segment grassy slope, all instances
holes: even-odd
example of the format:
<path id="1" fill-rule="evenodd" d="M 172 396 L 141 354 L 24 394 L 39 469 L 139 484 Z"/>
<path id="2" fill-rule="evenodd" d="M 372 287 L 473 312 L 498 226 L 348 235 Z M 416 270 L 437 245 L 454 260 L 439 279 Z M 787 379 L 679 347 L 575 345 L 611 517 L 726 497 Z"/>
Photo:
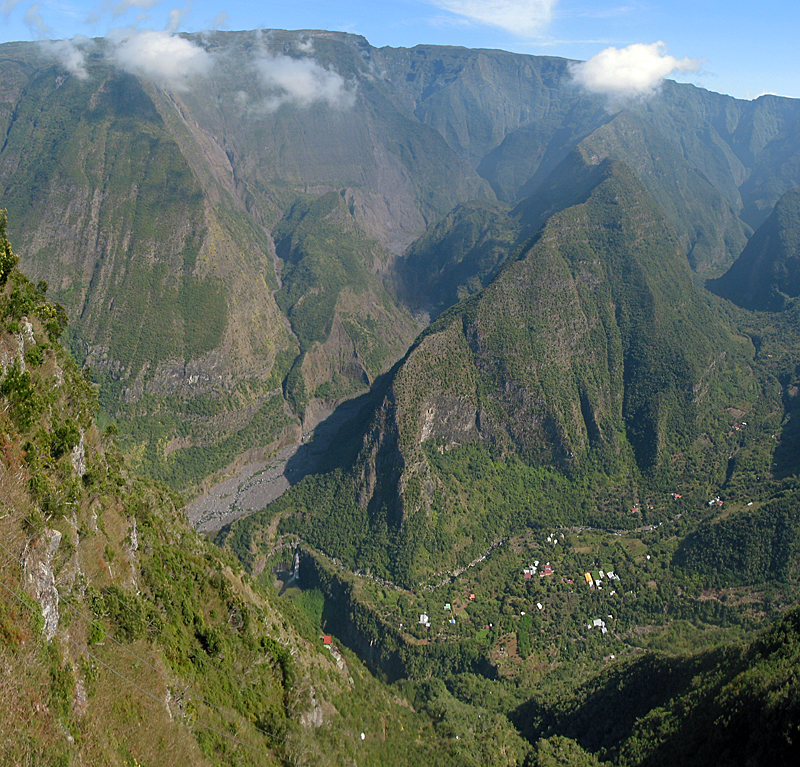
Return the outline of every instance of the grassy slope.
<path id="1" fill-rule="evenodd" d="M 113 430 L 100 433 L 92 421 L 97 406 L 95 392 L 57 342 L 65 316 L 45 300 L 43 283 L 37 287 L 14 269 L 12 253 L 3 249 L 0 344 L 6 371 L 0 378 L 0 440 L 0 524 L 2 551 L 0 606 L 1 697 L 5 720 L 0 746 L 0 760 L 62 766 L 89 762 L 123 766 L 191 763 L 200 765 L 341 764 L 356 753 L 361 764 L 465 764 L 446 737 L 431 728 L 431 719 L 414 713 L 399 696 L 373 679 L 347 650 L 339 663 L 323 647 L 313 594 L 278 601 L 272 586 L 260 592 L 234 562 L 187 528 L 177 498 L 163 488 L 131 475 L 115 445 Z M 506 721 L 505 728 L 520 759 L 525 746 Z"/>

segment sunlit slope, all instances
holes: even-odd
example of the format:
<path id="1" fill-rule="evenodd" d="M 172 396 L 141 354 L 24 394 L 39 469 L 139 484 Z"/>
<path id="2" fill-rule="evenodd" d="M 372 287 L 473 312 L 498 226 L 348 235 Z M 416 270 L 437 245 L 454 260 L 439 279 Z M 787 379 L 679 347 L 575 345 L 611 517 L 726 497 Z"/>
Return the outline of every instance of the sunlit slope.
<path id="1" fill-rule="evenodd" d="M 201 77 L 175 83 L 126 72 L 108 41 L 87 42 L 86 78 L 71 74 L 35 43 L 12 43 L 0 47 L 0 197 L 25 266 L 74 317 L 68 344 L 100 383 L 104 416 L 120 422 L 123 441 L 141 470 L 186 488 L 251 450 L 269 454 L 283 441 L 296 439 L 304 417 L 362 390 L 404 352 L 419 329 L 405 309 L 431 316 L 488 285 L 502 264 L 556 211 L 580 201 L 569 198 L 571 153 L 577 149 L 594 163 L 605 158 L 625 162 L 661 208 L 693 270 L 701 277 L 717 276 L 739 255 L 751 226 L 760 225 L 782 193 L 799 183 L 793 145 L 800 109 L 794 100 L 767 96 L 747 103 L 689 86 L 666 82 L 653 98 L 614 111 L 606 100 L 577 88 L 565 59 L 433 46 L 376 49 L 361 37 L 335 31 L 206 32 L 184 38 L 208 64 Z M 337 195 L 336 213 L 314 216 L 315 255 L 310 261 L 299 240 L 277 252 L 275 239 L 300 226 L 299 209 L 328 207 Z M 323 305 L 310 341 L 305 320 Z"/>

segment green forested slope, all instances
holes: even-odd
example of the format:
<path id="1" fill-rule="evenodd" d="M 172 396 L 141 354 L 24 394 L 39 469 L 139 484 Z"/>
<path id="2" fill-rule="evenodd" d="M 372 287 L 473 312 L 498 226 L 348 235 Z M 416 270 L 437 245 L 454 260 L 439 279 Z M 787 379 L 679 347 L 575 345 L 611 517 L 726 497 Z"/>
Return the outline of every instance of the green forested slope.
<path id="1" fill-rule="evenodd" d="M 340 451 L 341 466 L 278 503 L 289 514 L 284 524 L 350 566 L 371 567 L 406 585 L 445 567 L 456 567 L 527 522 L 576 523 L 608 514 L 607 524 L 616 524 L 619 502 L 609 500 L 620 492 L 634 500 L 649 487 L 664 492 L 682 482 L 704 487 L 725 468 L 726 460 L 714 447 L 728 430 L 731 406 L 746 408 L 756 393 L 748 367 L 747 347 L 699 297 L 681 250 L 661 212 L 626 166 L 607 160 L 598 166 L 584 165 L 586 177 L 596 181 L 585 201 L 557 212 L 487 288 L 441 315 L 423 334 L 377 396 L 383 398 L 366 428 L 352 469 Z M 257 519 L 244 525 L 255 532 Z"/>
<path id="2" fill-rule="evenodd" d="M 617 765 L 665 765 L 669 764 L 706 765 L 789 764 L 796 758 L 800 717 L 796 670 L 800 649 L 800 614 L 796 609 L 762 632 L 750 645 L 726 647 L 689 657 L 655 655 L 609 665 L 608 669 L 557 702 L 540 695 L 518 710 L 519 722 L 534 728 L 533 737 L 565 737 L 574 739 L 584 749 L 599 756 L 602 761 Z"/>

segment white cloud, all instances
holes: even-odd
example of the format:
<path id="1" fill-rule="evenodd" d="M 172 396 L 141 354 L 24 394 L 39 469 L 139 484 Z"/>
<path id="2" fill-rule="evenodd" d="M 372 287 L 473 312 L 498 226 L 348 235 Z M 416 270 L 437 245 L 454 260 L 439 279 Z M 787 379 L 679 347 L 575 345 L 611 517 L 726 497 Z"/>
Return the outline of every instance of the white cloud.
<path id="1" fill-rule="evenodd" d="M 61 40 L 57 41 L 47 40 L 40 43 L 43 53 L 54 58 L 71 74 L 81 79 L 85 79 L 89 76 L 86 69 L 84 48 L 92 44 L 88 37 L 77 37 L 70 40 Z"/>
<path id="2" fill-rule="evenodd" d="M 254 66 L 262 82 L 272 93 L 265 101 L 264 107 L 271 111 L 287 103 L 293 103 L 305 107 L 319 101 L 326 102 L 331 106 L 337 108 L 344 108 L 352 106 L 355 100 L 355 86 L 347 83 L 341 75 L 308 58 L 296 59 L 283 55 L 265 54 L 255 60 Z"/>
<path id="3" fill-rule="evenodd" d="M 498 27 L 519 36 L 528 36 L 538 34 L 551 23 L 552 11 L 558 0 L 429 0 L 433 5 L 479 23 Z"/>
<path id="4" fill-rule="evenodd" d="M 666 45 L 660 41 L 652 44 L 634 44 L 622 49 L 611 47 L 605 49 L 585 62 L 572 64 L 570 69 L 573 79 L 588 92 L 604 95 L 614 98 L 640 98 L 650 96 L 656 92 L 664 78 L 675 72 L 695 72 L 699 70 L 703 60 L 688 58 L 678 59 L 666 53 Z"/>
<path id="5" fill-rule="evenodd" d="M 212 29 L 217 30 L 224 29 L 228 29 L 229 14 L 223 10 L 218 13 L 215 17 L 212 23 Z"/>
<path id="6" fill-rule="evenodd" d="M 297 49 L 302 52 L 310 55 L 314 53 L 314 43 L 313 38 L 307 36 L 307 38 L 299 40 L 297 44 Z"/>
<path id="7" fill-rule="evenodd" d="M 116 65 L 129 73 L 151 79 L 161 86 L 166 86 L 176 90 L 186 90 L 192 78 L 208 74 L 213 64 L 213 57 L 203 48 L 186 39 L 166 31 L 145 30 L 131 33 L 121 39 L 115 46 L 113 55 Z"/>
<path id="8" fill-rule="evenodd" d="M 113 0 L 105 0 L 96 7 L 90 16 L 90 20 L 95 20 L 108 13 L 115 17 L 118 17 L 123 15 L 133 8 L 144 10 L 149 10 L 163 1 L 161 0 L 119 0 L 116 2 Z"/>
<path id="9" fill-rule="evenodd" d="M 182 21 L 189 15 L 191 8 L 191 4 L 187 4 L 182 9 L 174 8 L 169 11 L 169 20 L 167 25 L 167 29 L 172 32 L 176 32 Z"/>
<path id="10" fill-rule="evenodd" d="M 44 38 L 49 37 L 52 31 L 44 22 L 40 12 L 40 4 L 36 3 L 28 7 L 24 15 L 24 23 L 40 38 Z"/>
<path id="11" fill-rule="evenodd" d="M 87 21 L 90 23 L 95 23 L 108 14 L 115 18 L 123 15 L 132 9 L 149 10 L 164 1 L 162 0 L 104 0 L 88 14 Z"/>
<path id="12" fill-rule="evenodd" d="M 0 12 L 5 18 L 9 18 L 11 13 L 22 0 L 4 0 L 0 5 Z"/>

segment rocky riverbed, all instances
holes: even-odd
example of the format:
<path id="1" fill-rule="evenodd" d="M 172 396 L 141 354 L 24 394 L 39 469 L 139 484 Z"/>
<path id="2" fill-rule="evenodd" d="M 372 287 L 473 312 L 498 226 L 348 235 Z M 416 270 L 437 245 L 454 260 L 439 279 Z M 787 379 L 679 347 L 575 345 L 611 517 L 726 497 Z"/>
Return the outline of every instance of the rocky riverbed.
<path id="1" fill-rule="evenodd" d="M 212 533 L 238 518 L 262 509 L 307 475 L 320 469 L 329 449 L 335 447 L 337 435 L 342 426 L 357 417 L 368 403 L 368 395 L 363 395 L 332 408 L 321 408 L 308 418 L 304 426 L 301 442 L 284 447 L 265 461 L 255 461 L 238 468 L 234 475 L 221 481 L 189 504 L 187 510 L 190 523 L 199 532 Z"/>

